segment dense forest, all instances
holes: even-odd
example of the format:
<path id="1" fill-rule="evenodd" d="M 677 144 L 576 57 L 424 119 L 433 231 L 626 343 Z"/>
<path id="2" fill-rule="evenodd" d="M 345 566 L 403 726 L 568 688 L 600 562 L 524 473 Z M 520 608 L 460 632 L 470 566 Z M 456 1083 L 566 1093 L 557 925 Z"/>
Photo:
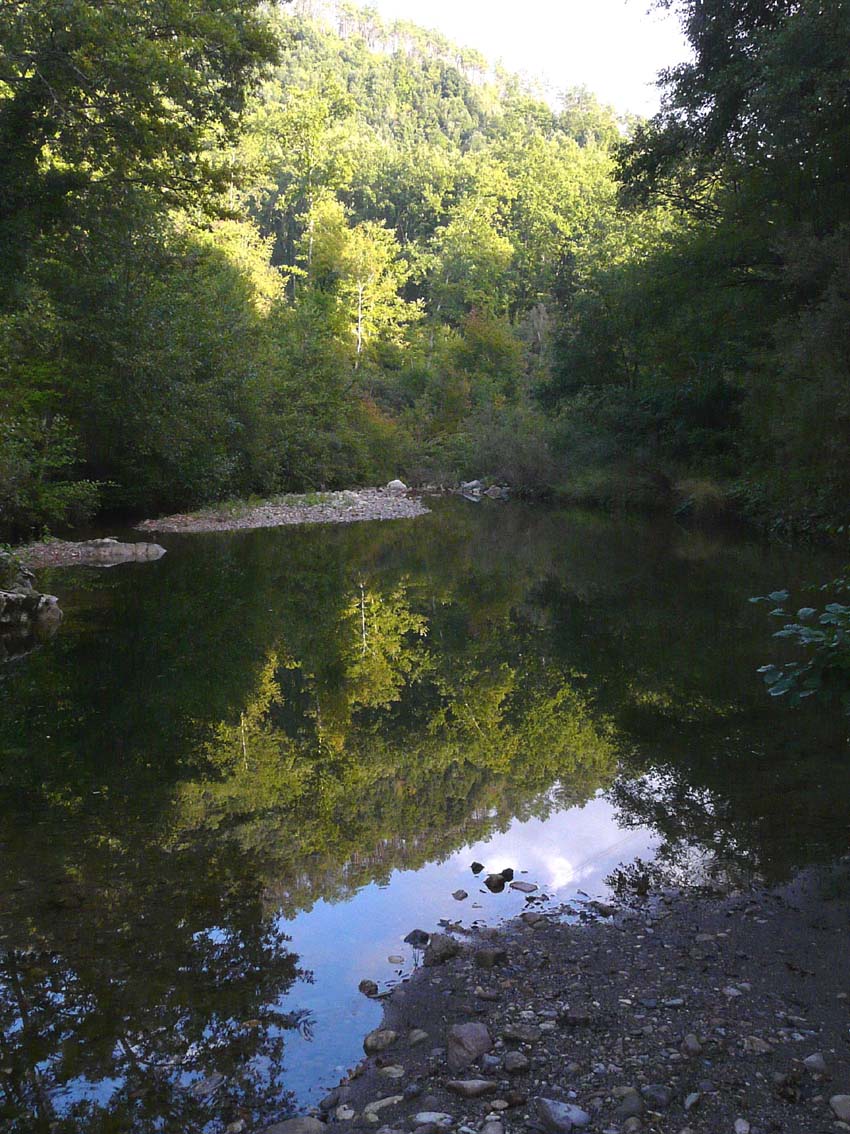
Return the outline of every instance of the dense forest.
<path id="1" fill-rule="evenodd" d="M 848 250 L 850 134 L 850 3 L 789 0 L 681 0 L 677 4 L 692 50 L 691 59 L 661 76 L 662 109 L 651 122 L 621 121 L 586 91 L 567 88 L 557 105 L 478 55 L 408 23 L 383 23 L 372 8 L 303 0 L 270 9 L 258 0 L 124 0 L 104 7 L 73 0 L 15 0 L 0 10 L 0 534 L 15 538 L 79 521 L 103 508 L 148 513 L 233 497 L 369 483 L 401 474 L 412 483 L 451 483 L 474 474 L 583 502 L 744 514 L 809 524 L 839 522 L 850 479 L 846 453 L 850 426 Z"/>

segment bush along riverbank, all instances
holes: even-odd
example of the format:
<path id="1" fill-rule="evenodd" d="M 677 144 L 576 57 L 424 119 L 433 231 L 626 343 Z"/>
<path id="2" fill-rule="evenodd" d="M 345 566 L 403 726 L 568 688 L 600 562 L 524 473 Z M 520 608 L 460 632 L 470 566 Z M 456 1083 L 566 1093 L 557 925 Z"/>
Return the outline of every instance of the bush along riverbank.
<path id="1" fill-rule="evenodd" d="M 850 912 L 850 859 L 832 870 L 806 872 L 789 886 L 718 895 L 667 890 L 617 906 L 597 905 L 593 924 L 565 924 L 557 912 L 536 907 L 501 928 L 431 935 L 420 970 L 387 996 L 383 1024 L 364 1039 L 365 1059 L 313 1114 L 276 1124 L 266 1134 L 321 1134 L 325 1124 L 342 1133 L 364 1130 L 504 1134 L 515 1129 L 557 1134 L 586 1130 L 600 1134 L 818 1134 L 850 1129 L 850 956 L 846 946 Z"/>

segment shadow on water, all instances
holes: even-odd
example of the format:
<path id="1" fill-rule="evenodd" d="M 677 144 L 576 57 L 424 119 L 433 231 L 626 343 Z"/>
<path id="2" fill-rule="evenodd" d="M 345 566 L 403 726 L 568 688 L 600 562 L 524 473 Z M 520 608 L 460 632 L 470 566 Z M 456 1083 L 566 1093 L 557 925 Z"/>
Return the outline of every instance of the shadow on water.
<path id="1" fill-rule="evenodd" d="M 847 847 L 850 774 L 843 724 L 814 710 L 792 714 L 768 700 L 755 671 L 770 650 L 762 612 L 746 603 L 750 594 L 835 573 L 830 557 L 641 522 L 510 505 L 471 509 L 451 501 L 420 522 L 162 538 L 170 553 L 158 563 L 47 574 L 41 583 L 61 597 L 67 620 L 55 641 L 0 672 L 0 1118 L 11 1131 L 196 1131 L 281 1118 L 354 1058 L 372 1008 L 340 1011 L 357 993 L 337 935 L 345 935 L 358 965 L 397 940 L 402 917 L 435 922 L 470 847 L 508 858 L 551 844 L 539 881 L 554 896 L 569 895 L 636 832 L 661 860 L 779 879 L 801 863 L 832 858 Z M 337 1027 L 331 1040 L 319 1017 L 337 1006 Z M 508 912 L 479 898 L 480 918 Z"/>

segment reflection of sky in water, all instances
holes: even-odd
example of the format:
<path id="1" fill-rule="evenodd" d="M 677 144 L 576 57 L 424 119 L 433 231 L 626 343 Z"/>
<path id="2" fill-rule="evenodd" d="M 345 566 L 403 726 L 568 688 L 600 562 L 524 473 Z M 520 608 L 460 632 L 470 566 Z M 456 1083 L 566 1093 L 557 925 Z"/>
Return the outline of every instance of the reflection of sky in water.
<path id="1" fill-rule="evenodd" d="M 310 1009 L 315 1023 L 310 1042 L 292 1033 L 287 1039 L 287 1084 L 303 1102 L 314 1101 L 362 1056 L 362 1036 L 381 1021 L 381 1005 L 358 993 L 358 982 L 367 977 L 383 986 L 409 971 L 414 963 L 413 950 L 402 941 L 412 928 L 437 931 L 441 919 L 489 924 L 519 914 L 526 906 L 525 895 L 509 889 L 493 895 L 481 885 L 487 872 L 513 867 L 517 879 L 537 883 L 540 891 L 563 901 L 582 891 L 592 897 L 606 894 L 605 877 L 621 863 L 652 855 L 658 839 L 645 829 L 626 832 L 618 827 L 613 806 L 601 796 L 580 807 L 553 814 L 547 819 L 513 823 L 507 831 L 463 848 L 442 863 L 430 863 L 418 871 L 395 871 L 386 885 L 367 885 L 348 901 L 335 904 L 319 901 L 311 910 L 281 926 L 290 936 L 301 965 L 314 973 L 315 984 L 298 983 L 283 1003 L 288 1009 Z M 477 859 L 486 869 L 477 880 L 469 867 Z M 451 894 L 461 888 L 470 894 L 465 901 L 456 901 Z M 389 962 L 389 955 L 404 956 L 403 966 Z"/>

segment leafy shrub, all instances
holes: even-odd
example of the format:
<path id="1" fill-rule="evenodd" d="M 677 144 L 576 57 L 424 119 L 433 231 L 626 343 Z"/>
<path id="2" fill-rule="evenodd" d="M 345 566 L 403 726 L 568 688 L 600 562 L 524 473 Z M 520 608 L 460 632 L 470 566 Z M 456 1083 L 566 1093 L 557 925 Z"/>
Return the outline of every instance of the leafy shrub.
<path id="1" fill-rule="evenodd" d="M 831 601 L 820 610 L 814 607 L 802 607 L 796 613 L 796 621 L 787 621 L 772 637 L 790 641 L 804 650 L 808 655 L 805 660 L 788 662 L 782 665 L 768 664 L 759 669 L 772 697 L 787 697 L 794 708 L 813 696 L 828 701 L 839 699 L 846 713 L 850 716 L 850 605 Z M 780 619 L 794 618 L 785 608 L 791 594 L 783 590 L 752 598 L 750 602 L 771 604 L 770 616 Z M 824 592 L 830 591 L 845 594 L 850 592 L 850 580 L 841 577 L 819 588 Z"/>
<path id="2" fill-rule="evenodd" d="M 61 416 L 50 417 L 27 414 L 0 423 L 0 531 L 7 537 L 27 536 L 46 529 L 82 523 L 94 513 L 98 505 L 100 485 L 92 481 L 68 479 L 76 462 L 76 438 L 66 419 Z"/>

